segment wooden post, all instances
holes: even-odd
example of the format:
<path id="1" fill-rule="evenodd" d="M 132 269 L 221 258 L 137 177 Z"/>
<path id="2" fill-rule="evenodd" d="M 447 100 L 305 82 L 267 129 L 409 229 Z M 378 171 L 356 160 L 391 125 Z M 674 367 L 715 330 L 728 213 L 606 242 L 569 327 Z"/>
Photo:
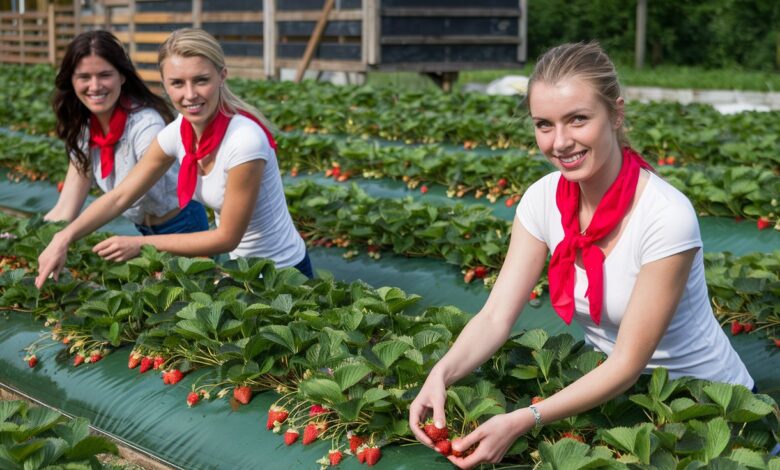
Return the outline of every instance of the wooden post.
<path id="1" fill-rule="evenodd" d="M 202 28 L 202 0 L 192 0 L 192 26 L 195 28 Z"/>
<path id="2" fill-rule="evenodd" d="M 136 10 L 136 0 L 128 0 L 128 30 L 129 40 L 128 49 L 131 60 L 135 60 L 133 58 L 137 51 L 137 43 L 135 38 L 136 34 L 136 24 L 135 20 Z M 76 1 L 81 1 L 79 0 L 73 0 Z"/>
<path id="3" fill-rule="evenodd" d="M 80 0 L 73 0 L 73 16 L 74 36 L 81 33 L 81 4 Z"/>
<path id="4" fill-rule="evenodd" d="M 527 0 L 520 0 L 520 15 L 518 29 L 520 43 L 518 47 L 518 55 L 517 57 L 519 62 L 524 63 L 527 61 L 527 22 L 528 18 L 527 5 Z"/>
<path id="5" fill-rule="evenodd" d="M 637 0 L 636 21 L 635 53 L 635 68 L 640 69 L 643 67 L 645 59 L 646 32 L 647 10 L 647 0 Z"/>
<path id="6" fill-rule="evenodd" d="M 52 66 L 56 66 L 56 40 L 57 36 L 56 34 L 55 11 L 55 6 L 53 3 L 49 3 L 47 7 L 47 21 L 48 43 L 48 56 L 49 62 Z"/>
<path id="7" fill-rule="evenodd" d="M 266 79 L 276 78 L 276 47 L 277 41 L 275 13 L 275 0 L 263 0 L 263 66 Z"/>
<path id="8" fill-rule="evenodd" d="M 366 65 L 377 65 L 380 52 L 379 47 L 379 11 L 378 0 L 363 0 L 362 33 L 362 62 Z"/>
<path id="9" fill-rule="evenodd" d="M 321 38 L 328 20 L 328 17 L 333 7 L 335 0 L 326 0 L 323 9 L 308 43 L 303 57 L 298 66 L 295 79 L 295 83 L 300 83 L 313 55 L 316 48 Z"/>

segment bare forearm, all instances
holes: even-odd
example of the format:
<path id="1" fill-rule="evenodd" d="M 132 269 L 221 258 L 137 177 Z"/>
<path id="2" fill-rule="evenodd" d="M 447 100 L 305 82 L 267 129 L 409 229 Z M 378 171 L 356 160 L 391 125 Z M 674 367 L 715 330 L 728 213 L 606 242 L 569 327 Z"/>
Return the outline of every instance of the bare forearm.
<path id="1" fill-rule="evenodd" d="M 236 248 L 238 242 L 215 229 L 215 230 L 183 234 L 157 235 L 147 236 L 142 238 L 144 244 L 153 246 L 160 251 L 164 251 L 181 256 L 210 256 L 229 252 Z"/>

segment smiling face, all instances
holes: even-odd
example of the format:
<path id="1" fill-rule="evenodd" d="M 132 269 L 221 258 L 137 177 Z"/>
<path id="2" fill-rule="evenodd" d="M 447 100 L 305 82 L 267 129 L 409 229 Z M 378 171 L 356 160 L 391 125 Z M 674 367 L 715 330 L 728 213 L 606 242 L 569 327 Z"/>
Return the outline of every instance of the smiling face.
<path id="1" fill-rule="evenodd" d="M 187 57 L 172 55 L 163 62 L 161 69 L 165 89 L 174 106 L 192 125 L 196 135 L 200 136 L 207 125 L 216 114 L 219 106 L 220 88 L 226 76 L 226 69 L 218 70 L 211 61 L 201 56 Z"/>
<path id="2" fill-rule="evenodd" d="M 617 133 L 619 116 L 610 116 L 609 111 L 592 86 L 585 81 L 574 78 L 568 78 L 556 83 L 537 82 L 532 85 L 529 104 L 538 147 L 567 180 L 581 183 L 590 182 L 610 185 L 619 171 L 621 159 L 621 151 Z M 617 108 L 622 115 L 623 99 L 618 98 Z"/>
<path id="3" fill-rule="evenodd" d="M 74 70 L 71 81 L 77 97 L 89 110 L 101 120 L 107 123 L 116 104 L 121 94 L 121 88 L 125 81 L 125 77 L 110 63 L 98 55 L 92 54 L 82 58 Z"/>

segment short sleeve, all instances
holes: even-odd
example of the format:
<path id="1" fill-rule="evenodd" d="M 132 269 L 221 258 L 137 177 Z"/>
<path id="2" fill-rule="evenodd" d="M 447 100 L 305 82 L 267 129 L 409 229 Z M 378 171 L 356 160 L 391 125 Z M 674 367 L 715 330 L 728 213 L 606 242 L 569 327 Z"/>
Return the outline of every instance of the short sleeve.
<path id="1" fill-rule="evenodd" d="M 157 140 L 163 152 L 167 155 L 173 157 L 177 157 L 177 147 L 180 140 L 180 136 L 181 114 L 179 117 L 162 129 L 157 135 Z"/>
<path id="2" fill-rule="evenodd" d="M 647 214 L 642 234 L 640 264 L 642 265 L 695 248 L 701 248 L 702 244 L 699 226 L 695 211 L 690 202 L 683 194 L 679 193 L 671 196 L 664 195 L 653 202 L 654 209 Z"/>
<path id="3" fill-rule="evenodd" d="M 249 119 L 240 116 L 233 119 L 238 121 L 225 138 L 229 139 L 230 147 L 229 154 L 226 159 L 225 168 L 227 170 L 246 162 L 260 159 L 267 161 L 271 158 L 273 150 L 267 138 L 262 130 Z M 231 127 L 235 124 L 231 122 Z"/>
<path id="4" fill-rule="evenodd" d="M 550 174 L 533 183 L 523 195 L 516 210 L 516 215 L 523 227 L 533 236 L 544 243 L 548 243 L 545 227 L 546 226 L 547 208 L 546 210 L 549 188 L 551 183 L 550 179 L 555 174 Z"/>

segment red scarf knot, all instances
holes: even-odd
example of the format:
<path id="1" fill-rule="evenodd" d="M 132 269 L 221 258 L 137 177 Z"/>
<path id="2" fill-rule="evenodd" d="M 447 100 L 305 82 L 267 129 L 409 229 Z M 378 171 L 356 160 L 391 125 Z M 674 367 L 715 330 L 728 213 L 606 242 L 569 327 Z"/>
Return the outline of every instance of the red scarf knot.
<path id="1" fill-rule="evenodd" d="M 197 151 L 195 147 L 195 135 L 194 130 L 190 122 L 183 118 L 180 127 L 180 134 L 185 151 L 185 155 L 181 163 L 178 177 L 177 194 L 180 208 L 184 209 L 191 200 L 197 184 L 198 162 L 210 154 L 218 148 L 224 137 L 231 119 L 219 110 L 216 115 L 205 129 L 198 142 Z M 238 113 L 254 121 L 265 134 L 272 148 L 276 151 L 277 145 L 272 134 L 256 116 L 242 110 Z"/>
<path id="2" fill-rule="evenodd" d="M 575 262 L 578 250 L 580 250 L 588 282 L 588 287 L 585 295 L 589 302 L 590 315 L 595 324 L 600 324 L 604 293 L 604 252 L 595 243 L 609 234 L 619 225 L 631 205 L 635 194 L 641 168 L 652 169 L 634 150 L 625 147 L 622 152 L 622 164 L 619 174 L 599 203 L 586 232 L 581 233 L 578 218 L 580 190 L 578 183 L 571 182 L 560 176 L 556 193 L 556 202 L 559 210 L 564 231 L 564 238 L 555 248 L 549 266 L 548 274 L 552 307 L 568 325 L 572 321 L 575 309 L 574 290 L 576 279 Z"/>
<path id="3" fill-rule="evenodd" d="M 114 165 L 115 157 L 114 149 L 115 145 L 120 139 L 124 132 L 128 114 L 124 107 L 117 103 L 112 112 L 109 123 L 109 131 L 107 135 L 103 134 L 102 127 L 96 115 L 91 114 L 90 119 L 90 147 L 100 147 L 101 176 L 104 180 L 112 173 Z"/>

